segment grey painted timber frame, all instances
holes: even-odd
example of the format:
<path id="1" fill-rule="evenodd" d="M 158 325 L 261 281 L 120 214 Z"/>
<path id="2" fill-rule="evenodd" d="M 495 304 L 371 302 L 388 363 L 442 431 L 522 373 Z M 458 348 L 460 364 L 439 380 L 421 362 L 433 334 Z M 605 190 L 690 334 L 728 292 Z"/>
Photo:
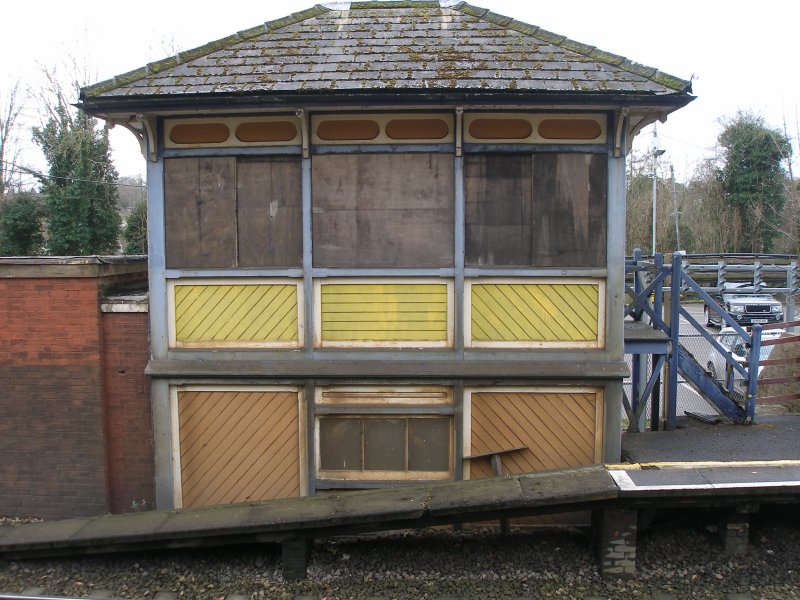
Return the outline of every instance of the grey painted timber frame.
<path id="1" fill-rule="evenodd" d="M 607 461 L 618 461 L 620 450 L 622 380 L 626 372 L 623 360 L 622 312 L 624 283 L 625 155 L 615 157 L 613 136 L 609 133 L 606 144 L 561 145 L 465 144 L 459 154 L 455 144 L 309 146 L 309 155 L 301 158 L 303 251 L 302 268 L 206 269 L 165 269 L 166 235 L 164 228 L 164 159 L 172 157 L 282 155 L 303 154 L 298 146 L 255 148 L 163 149 L 162 120 L 157 120 L 157 159 L 148 163 L 151 346 L 152 360 L 148 372 L 152 380 L 157 506 L 163 509 L 174 508 L 173 430 L 170 409 L 170 386 L 186 383 L 244 384 L 289 383 L 303 387 L 306 406 L 306 431 L 313 432 L 316 416 L 341 410 L 314 406 L 314 387 L 331 381 L 337 384 L 362 384 L 372 381 L 399 385 L 423 382 L 453 387 L 455 404 L 443 412 L 454 416 L 454 477 L 462 478 L 463 394 L 465 382 L 496 385 L 500 381 L 513 385 L 591 383 L 604 389 L 603 457 Z M 444 278 L 454 281 L 454 348 L 434 351 L 400 350 L 353 351 L 314 348 L 313 320 L 307 318 L 302 349 L 290 351 L 182 350 L 169 348 L 167 334 L 167 281 L 217 277 L 289 277 L 303 280 L 305 315 L 314 314 L 314 280 L 335 277 L 376 277 L 381 276 Z M 465 266 L 465 223 L 464 152 L 531 153 L 546 152 L 605 154 L 608 158 L 607 223 L 607 268 L 482 268 Z M 402 269 L 319 268 L 313 266 L 311 175 L 314 154 L 395 152 L 452 153 L 454 181 L 454 264 L 452 268 Z M 513 277 L 584 277 L 605 278 L 605 348 L 588 351 L 559 351 L 547 357 L 535 352 L 464 349 L 464 291 L 466 278 Z M 368 487 L 379 483 L 329 484 L 315 479 L 315 466 L 310 459 L 307 471 L 309 493 L 331 487 Z M 609 131 L 613 133 L 622 114 L 606 111 Z M 308 457 L 315 457 L 314 436 L 309 433 L 306 440 Z M 407 414 L 431 414 L 431 410 L 422 407 Z M 380 410 L 359 408 L 362 413 L 387 414 Z M 260 363 L 270 368 L 252 368 Z M 311 119 L 308 109 L 303 119 Z M 412 378 L 417 371 L 422 379 Z"/>

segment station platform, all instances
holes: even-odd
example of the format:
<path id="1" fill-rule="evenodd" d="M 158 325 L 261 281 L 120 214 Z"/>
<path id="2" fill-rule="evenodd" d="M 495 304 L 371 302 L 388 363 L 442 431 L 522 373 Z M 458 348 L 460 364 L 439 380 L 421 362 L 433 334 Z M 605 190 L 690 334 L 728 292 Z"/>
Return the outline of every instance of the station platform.
<path id="1" fill-rule="evenodd" d="M 0 528 L 0 557 L 5 559 L 250 543 L 279 543 L 283 546 L 285 578 L 304 578 L 311 541 L 338 535 L 506 519 L 515 517 L 590 510 L 601 572 L 614 578 L 634 575 L 638 511 L 681 506 L 716 507 L 727 526 L 723 528 L 726 548 L 737 554 L 747 545 L 747 516 L 764 504 L 800 504 L 800 416 L 780 415 L 760 418 L 755 425 L 707 424 L 692 420 L 681 421 L 678 431 L 625 434 L 622 449 L 628 462 L 477 480 L 355 492 L 322 494 L 312 497 L 169 511 L 158 511 L 68 519 Z"/>

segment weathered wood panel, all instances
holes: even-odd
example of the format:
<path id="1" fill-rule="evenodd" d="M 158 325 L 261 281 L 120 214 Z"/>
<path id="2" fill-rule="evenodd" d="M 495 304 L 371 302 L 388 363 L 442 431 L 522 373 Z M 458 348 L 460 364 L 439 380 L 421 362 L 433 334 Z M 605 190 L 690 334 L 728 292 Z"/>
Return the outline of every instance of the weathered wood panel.
<path id="1" fill-rule="evenodd" d="M 164 190 L 166 237 L 166 267 L 171 268 L 222 268 L 235 267 L 237 259 L 236 228 L 235 158 L 229 157 L 203 158 L 173 158 L 164 160 Z"/>
<path id="2" fill-rule="evenodd" d="M 453 267 L 454 242 L 454 169 L 452 156 L 441 154 L 362 154 L 358 155 L 319 155 L 314 157 L 312 169 L 314 265 L 318 267 Z"/>
<path id="3" fill-rule="evenodd" d="M 298 267 L 302 265 L 302 220 L 301 167 L 300 158 L 272 157 L 245 158 L 239 157 L 237 165 L 238 241 L 239 249 L 239 267 Z"/>
<path id="4" fill-rule="evenodd" d="M 183 507 L 193 507 L 271 499 L 295 497 L 300 495 L 300 464 L 298 394 L 291 391 L 232 391 L 178 391 L 178 404 L 181 480 Z"/>
<path id="5" fill-rule="evenodd" d="M 503 456 L 503 468 L 505 473 L 516 474 L 594 464 L 602 461 L 602 391 L 597 390 L 563 388 L 538 391 L 514 390 L 473 391 L 470 395 L 470 429 L 468 450 L 470 455 L 488 453 L 508 448 L 527 446 L 527 450 L 516 451 Z M 493 476 L 489 458 L 470 461 L 470 478 L 475 479 Z"/>
<path id="6" fill-rule="evenodd" d="M 560 345 L 594 347 L 602 346 L 604 337 L 602 323 L 602 286 L 600 281 L 585 281 L 578 283 L 558 282 L 554 280 L 544 280 L 540 282 L 511 283 L 496 281 L 483 283 L 469 282 L 469 332 L 467 345 L 504 344 Z"/>
<path id="7" fill-rule="evenodd" d="M 379 345 L 383 344 L 404 345 L 446 345 L 450 338 L 449 294 L 448 285 L 442 283 L 320 283 L 317 297 L 319 316 L 319 331 L 321 345 Z"/>
<path id="8" fill-rule="evenodd" d="M 477 266 L 602 267 L 606 265 L 607 164 L 605 156 L 585 154 L 540 154 L 536 155 L 472 154 L 465 157 L 466 239 L 466 265 Z"/>
<path id="9" fill-rule="evenodd" d="M 177 347 L 192 347 L 231 346 L 236 347 L 259 346 L 297 346 L 301 344 L 299 312 L 299 285 L 292 283 L 246 284 L 174 284 L 174 342 Z"/>
<path id="10" fill-rule="evenodd" d="M 534 229 L 532 255 L 532 264 L 561 267 L 571 266 L 606 267 L 607 195 L 607 158 L 603 155 L 559 154 L 555 155 L 537 155 L 534 160 L 532 212 L 534 216 Z"/>
<path id="11" fill-rule="evenodd" d="M 533 159 L 530 155 L 466 155 L 465 162 L 466 233 L 466 264 L 476 266 L 490 265 L 521 266 L 531 266 L 532 216 L 531 212 Z"/>

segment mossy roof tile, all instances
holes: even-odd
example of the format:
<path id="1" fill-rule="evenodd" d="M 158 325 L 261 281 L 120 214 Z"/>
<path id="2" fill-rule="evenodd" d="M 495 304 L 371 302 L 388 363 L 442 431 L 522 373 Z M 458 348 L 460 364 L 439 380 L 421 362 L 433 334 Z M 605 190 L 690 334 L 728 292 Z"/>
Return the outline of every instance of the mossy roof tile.
<path id="1" fill-rule="evenodd" d="M 691 83 L 566 37 L 463 2 L 457 4 L 416 1 L 351 2 L 348 10 L 318 6 L 257 26 L 164 59 L 81 90 L 81 99 L 99 104 L 121 98 L 173 97 L 238 93 L 270 94 L 296 91 L 328 93 L 332 90 L 442 89 L 549 92 L 570 90 L 583 93 L 616 92 L 655 95 L 688 95 Z"/>

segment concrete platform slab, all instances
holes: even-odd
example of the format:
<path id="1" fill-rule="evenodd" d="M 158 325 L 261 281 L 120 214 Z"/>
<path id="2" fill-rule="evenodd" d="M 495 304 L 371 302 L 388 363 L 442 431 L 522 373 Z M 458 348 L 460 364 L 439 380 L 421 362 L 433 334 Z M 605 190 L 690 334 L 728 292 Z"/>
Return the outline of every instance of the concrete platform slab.
<path id="1" fill-rule="evenodd" d="M 89 519 L 74 518 L 68 519 L 33 523 L 12 527 L 0 538 L 0 545 L 26 548 L 35 546 L 46 547 L 51 544 L 58 543 L 70 538 L 87 525 Z"/>
<path id="2" fill-rule="evenodd" d="M 716 425 L 704 423 L 687 417 L 678 417 L 676 431 L 625 433 L 622 437 L 622 457 L 624 461 L 634 463 L 660 462 L 727 461 L 761 461 L 800 460 L 800 415 L 773 415 L 757 417 L 754 425 L 738 425 L 725 420 Z"/>
<path id="3" fill-rule="evenodd" d="M 154 511 L 137 513 L 130 513 L 122 515 L 109 515 L 96 517 L 87 521 L 85 526 L 71 535 L 71 540 L 76 543 L 85 542 L 95 544 L 112 544 L 139 541 L 145 541 L 154 539 L 160 526 L 170 518 L 170 512 Z"/>
<path id="4" fill-rule="evenodd" d="M 415 487 L 409 488 L 374 490 L 367 492 L 346 493 L 337 496 L 337 510 L 332 522 L 338 524 L 389 521 L 400 521 L 418 519 L 422 517 L 426 509 L 426 504 L 431 493 L 428 487 Z"/>
<path id="5" fill-rule="evenodd" d="M 545 506 L 573 504 L 599 501 L 616 498 L 618 494 L 618 489 L 605 468 L 601 467 L 584 467 L 586 468 L 560 471 L 560 476 L 555 477 L 553 473 L 543 473 L 520 476 L 520 482 L 526 505 L 531 506 Z"/>
<path id="6" fill-rule="evenodd" d="M 524 499 L 518 477 L 502 477 L 480 480 L 476 480 L 458 483 L 441 484 L 432 487 L 432 492 L 428 505 L 429 514 L 435 518 L 442 518 L 453 515 L 465 514 L 465 509 L 470 512 L 496 511 L 513 509 L 522 506 Z"/>

